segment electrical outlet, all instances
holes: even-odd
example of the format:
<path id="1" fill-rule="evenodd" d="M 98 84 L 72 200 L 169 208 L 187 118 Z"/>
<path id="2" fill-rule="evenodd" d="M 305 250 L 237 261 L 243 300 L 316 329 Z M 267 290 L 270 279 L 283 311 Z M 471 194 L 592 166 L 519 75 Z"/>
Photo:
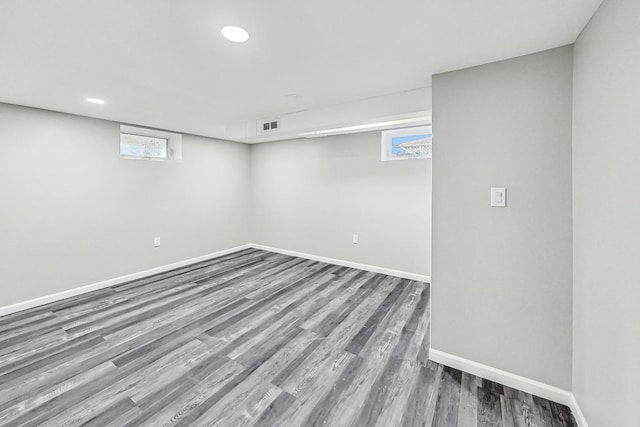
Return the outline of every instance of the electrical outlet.
<path id="1" fill-rule="evenodd" d="M 160 247 L 161 245 L 161 241 L 160 237 L 155 237 L 154 240 L 154 247 Z"/>
<path id="2" fill-rule="evenodd" d="M 359 242 L 359 238 L 358 234 L 353 234 L 352 239 L 352 243 L 354 244 L 358 244 Z"/>

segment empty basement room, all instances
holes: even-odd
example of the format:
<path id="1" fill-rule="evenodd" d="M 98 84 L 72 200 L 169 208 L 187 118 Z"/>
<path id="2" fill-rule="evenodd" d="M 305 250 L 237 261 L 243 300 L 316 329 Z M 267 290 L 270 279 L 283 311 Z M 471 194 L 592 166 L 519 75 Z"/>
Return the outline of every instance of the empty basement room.
<path id="1" fill-rule="evenodd" d="M 640 146 L 636 124 L 640 113 L 640 0 L 403 0 L 245 1 L 1 0 L 0 5 L 0 426 L 233 426 L 638 427 L 640 393 L 640 226 Z"/>

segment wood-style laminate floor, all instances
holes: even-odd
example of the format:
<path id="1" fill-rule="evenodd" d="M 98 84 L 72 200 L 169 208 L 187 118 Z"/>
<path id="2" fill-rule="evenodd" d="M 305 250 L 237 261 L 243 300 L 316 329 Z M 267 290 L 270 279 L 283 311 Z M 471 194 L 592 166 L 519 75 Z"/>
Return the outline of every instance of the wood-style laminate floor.
<path id="1" fill-rule="evenodd" d="M 574 426 L 574 421 L 566 407 L 428 361 L 429 284 L 257 250 L 249 249 L 194 265 L 0 318 L 0 424 L 10 426 L 35 425 L 166 426 L 170 425 L 345 426 Z"/>

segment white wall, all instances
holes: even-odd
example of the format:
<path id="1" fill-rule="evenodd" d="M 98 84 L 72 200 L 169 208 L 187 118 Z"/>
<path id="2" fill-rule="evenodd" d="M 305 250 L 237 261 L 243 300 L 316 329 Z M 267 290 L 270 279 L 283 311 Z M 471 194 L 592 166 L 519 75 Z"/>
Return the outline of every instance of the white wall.
<path id="1" fill-rule="evenodd" d="M 118 154 L 119 124 L 111 122 L 28 108 L 0 104 L 0 266 L 1 278 L 0 307 L 225 249 L 250 242 L 248 222 L 249 147 L 241 144 L 183 135 L 183 163 L 165 163 L 120 159 Z M 162 247 L 153 248 L 153 236 L 162 237 Z"/>
<path id="2" fill-rule="evenodd" d="M 640 142 L 638 127 L 640 112 L 640 3 L 636 0 L 606 0 L 578 40 L 575 47 L 573 171 L 574 213 L 574 364 L 573 389 L 591 427 L 610 426 L 639 426 L 638 403 L 640 396 L 640 271 L 638 264 L 640 257 Z"/>
<path id="3" fill-rule="evenodd" d="M 432 345 L 435 349 L 565 389 L 571 389 L 572 280 L 571 183 L 572 47 L 564 47 L 528 56 L 434 76 L 433 91 L 434 160 L 433 173 Z M 507 187 L 507 208 L 490 208 L 490 191 L 492 187 Z"/>
<path id="4" fill-rule="evenodd" d="M 271 143 L 251 146 L 183 134 L 183 163 L 168 163 L 121 159 L 118 154 L 119 123 L 0 103 L 0 254 L 1 281 L 0 307 L 253 242 L 296 251 L 426 275 L 430 272 L 430 160 L 380 162 L 380 132 L 318 139 Z M 351 244 L 352 233 L 360 234 L 360 245 Z M 161 248 L 153 248 L 154 236 L 162 237 Z"/>
<path id="5" fill-rule="evenodd" d="M 358 134 L 266 143 L 253 146 L 251 155 L 253 232 L 255 243 L 323 256 L 426 275 L 430 275 L 430 259 L 431 159 L 380 162 L 380 131 Z M 353 233 L 359 234 L 360 244 L 354 245 L 351 241 Z"/>

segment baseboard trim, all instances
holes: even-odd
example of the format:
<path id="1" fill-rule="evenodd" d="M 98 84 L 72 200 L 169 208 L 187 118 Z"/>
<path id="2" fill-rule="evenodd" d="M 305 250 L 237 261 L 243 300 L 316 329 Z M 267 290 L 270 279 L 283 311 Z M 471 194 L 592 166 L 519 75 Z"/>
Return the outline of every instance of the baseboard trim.
<path id="1" fill-rule="evenodd" d="M 61 300 L 104 288 L 135 280 L 181 267 L 225 255 L 235 252 L 254 247 L 249 244 L 239 246 L 235 247 L 181 261 L 126 275 L 87 285 L 57 293 L 45 296 L 3 307 L 0 307 L 0 317 Z"/>
<path id="2" fill-rule="evenodd" d="M 251 243 L 250 246 L 253 248 L 303 258 L 326 263 L 368 271 L 424 282 L 430 283 L 430 276 L 413 273 L 397 270 L 364 264 L 326 257 L 273 247 L 264 245 Z"/>
<path id="3" fill-rule="evenodd" d="M 435 362 L 511 387 L 567 406 L 571 409 L 578 423 L 579 427 L 589 427 L 585 419 L 572 392 L 505 371 L 444 352 L 434 349 L 430 349 L 429 354 L 429 359 Z"/>
<path id="4" fill-rule="evenodd" d="M 79 295 L 112 286 L 171 270 L 249 248 L 259 249 L 337 265 L 343 266 L 425 282 L 430 282 L 430 277 L 423 275 L 352 262 L 293 251 L 250 243 L 177 262 L 130 274 L 83 286 L 6 306 L 0 308 L 0 317 Z"/>

